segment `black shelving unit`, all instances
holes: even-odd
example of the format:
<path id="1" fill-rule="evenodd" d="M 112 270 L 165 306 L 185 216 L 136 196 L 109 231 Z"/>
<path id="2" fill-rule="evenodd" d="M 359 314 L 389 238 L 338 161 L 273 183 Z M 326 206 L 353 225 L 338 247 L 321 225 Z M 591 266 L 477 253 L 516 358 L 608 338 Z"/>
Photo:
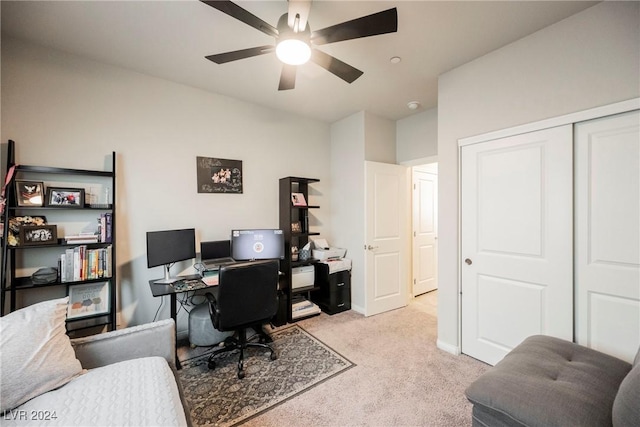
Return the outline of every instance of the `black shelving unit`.
<path id="1" fill-rule="evenodd" d="M 115 212 L 116 190 L 116 153 L 112 152 L 111 171 L 104 171 L 15 164 L 15 142 L 9 139 L 7 154 L 7 172 L 14 166 L 14 174 L 6 189 L 7 202 L 2 217 L 4 227 L 2 235 L 2 249 L 0 271 L 0 315 L 5 315 L 7 310 L 7 294 L 9 298 L 9 313 L 17 309 L 17 292 L 37 292 L 43 288 L 58 287 L 64 288 L 66 296 L 72 287 L 79 285 L 106 283 L 109 287 L 108 297 L 109 301 L 109 308 L 108 312 L 67 319 L 67 331 L 71 336 L 85 329 L 101 326 L 107 326 L 108 330 L 116 330 L 116 218 Z M 9 246 L 9 219 L 21 216 L 44 216 L 54 213 L 58 216 L 79 215 L 76 219 L 96 219 L 96 214 L 111 213 L 111 237 L 110 242 L 70 244 L 60 237 L 55 244 Z M 69 248 L 74 248 L 81 245 L 89 249 L 110 248 L 111 257 L 110 276 L 87 280 L 62 282 L 60 278 L 54 282 L 45 284 L 34 283 L 31 276 L 22 277 L 17 275 L 18 267 L 26 260 L 47 250 L 54 253 L 42 256 L 52 260 L 50 264 Z M 102 205 L 94 203 L 72 208 L 55 206 L 18 206 L 16 192 L 14 183 L 16 179 L 48 182 L 70 182 L 69 187 L 83 187 L 80 183 L 92 185 L 106 184 L 110 190 L 108 200 Z M 57 265 L 44 265 L 41 267 L 54 267 Z"/>
<path id="2" fill-rule="evenodd" d="M 289 322 L 296 321 L 308 316 L 293 318 L 292 313 L 292 304 L 298 296 L 302 296 L 310 301 L 311 292 L 320 289 L 316 286 L 292 289 L 292 268 L 316 264 L 317 260 L 310 257 L 306 260 L 292 261 L 292 247 L 296 247 L 300 250 L 308 243 L 310 236 L 320 235 L 320 233 L 310 231 L 309 222 L 310 210 L 319 209 L 318 205 L 294 206 L 291 199 L 291 193 L 302 193 L 309 204 L 309 184 L 318 183 L 320 179 L 297 177 L 286 177 L 279 180 L 279 226 L 283 231 L 285 243 L 285 258 L 281 263 L 281 270 L 283 274 L 280 298 L 285 298 L 286 302 L 283 306 L 287 309 L 287 318 Z M 300 223 L 300 231 L 292 231 L 293 223 Z"/>

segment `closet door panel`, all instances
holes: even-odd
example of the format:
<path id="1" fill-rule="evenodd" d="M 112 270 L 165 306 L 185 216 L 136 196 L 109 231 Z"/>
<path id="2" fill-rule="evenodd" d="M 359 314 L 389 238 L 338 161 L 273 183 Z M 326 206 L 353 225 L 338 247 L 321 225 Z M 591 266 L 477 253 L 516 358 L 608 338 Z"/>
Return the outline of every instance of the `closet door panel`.
<path id="1" fill-rule="evenodd" d="M 462 147 L 461 155 L 461 209 L 462 349 L 464 353 L 494 365 L 526 337 L 535 334 L 545 334 L 573 340 L 572 202 L 573 194 L 572 169 L 572 127 L 568 125 Z"/>
<path id="2" fill-rule="evenodd" d="M 575 207 L 576 241 L 575 272 L 576 296 L 576 338 L 578 343 L 613 355 L 628 361 L 632 360 L 640 344 L 640 112 L 634 112 L 578 123 L 575 127 Z"/>

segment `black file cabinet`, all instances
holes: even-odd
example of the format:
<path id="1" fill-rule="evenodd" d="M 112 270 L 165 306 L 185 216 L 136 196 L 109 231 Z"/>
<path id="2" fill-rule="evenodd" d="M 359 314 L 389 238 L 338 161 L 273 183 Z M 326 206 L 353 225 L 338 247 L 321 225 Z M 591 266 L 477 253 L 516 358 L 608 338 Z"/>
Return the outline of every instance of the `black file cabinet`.
<path id="1" fill-rule="evenodd" d="M 329 265 L 322 263 L 315 264 L 315 286 L 321 289 L 312 292 L 311 299 L 325 312 L 331 315 L 351 309 L 351 296 L 350 287 L 351 271 L 341 271 L 329 274 Z"/>

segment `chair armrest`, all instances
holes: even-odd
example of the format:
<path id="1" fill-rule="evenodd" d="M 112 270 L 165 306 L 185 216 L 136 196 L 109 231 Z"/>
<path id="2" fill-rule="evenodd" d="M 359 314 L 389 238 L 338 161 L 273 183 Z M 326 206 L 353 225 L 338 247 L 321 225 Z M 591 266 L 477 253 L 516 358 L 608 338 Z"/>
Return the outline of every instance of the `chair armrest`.
<path id="1" fill-rule="evenodd" d="M 172 318 L 160 321 L 141 325 L 82 338 L 72 339 L 71 343 L 74 348 L 77 357 L 83 368 L 90 369 L 126 360 L 152 356 L 159 356 L 165 358 L 172 367 L 175 363 L 175 324 Z"/>

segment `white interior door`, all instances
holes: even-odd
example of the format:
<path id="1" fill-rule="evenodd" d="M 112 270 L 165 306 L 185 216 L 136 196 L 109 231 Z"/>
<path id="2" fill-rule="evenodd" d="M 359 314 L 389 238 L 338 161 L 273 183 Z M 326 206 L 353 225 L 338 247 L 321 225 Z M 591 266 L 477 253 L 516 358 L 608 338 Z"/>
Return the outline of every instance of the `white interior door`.
<path id="1" fill-rule="evenodd" d="M 462 147 L 461 153 L 461 237 L 462 349 L 464 353 L 493 365 L 526 337 L 535 334 L 545 334 L 573 340 L 573 282 L 572 253 L 573 239 L 572 127 L 568 125 Z"/>
<path id="2" fill-rule="evenodd" d="M 413 176 L 413 280 L 413 296 L 419 295 L 437 289 L 437 193 L 438 179 L 437 172 L 429 172 L 413 169 Z"/>
<path id="3" fill-rule="evenodd" d="M 404 166 L 371 162 L 365 162 L 365 290 L 365 315 L 368 316 L 405 306 L 408 302 L 409 280 L 409 236 L 410 232 L 409 221 L 410 214 L 408 168 Z"/>
<path id="4" fill-rule="evenodd" d="M 576 262 L 576 337 L 578 343 L 604 352 L 631 362 L 640 344 L 640 112 L 635 112 L 583 122 L 576 125 Z"/>

